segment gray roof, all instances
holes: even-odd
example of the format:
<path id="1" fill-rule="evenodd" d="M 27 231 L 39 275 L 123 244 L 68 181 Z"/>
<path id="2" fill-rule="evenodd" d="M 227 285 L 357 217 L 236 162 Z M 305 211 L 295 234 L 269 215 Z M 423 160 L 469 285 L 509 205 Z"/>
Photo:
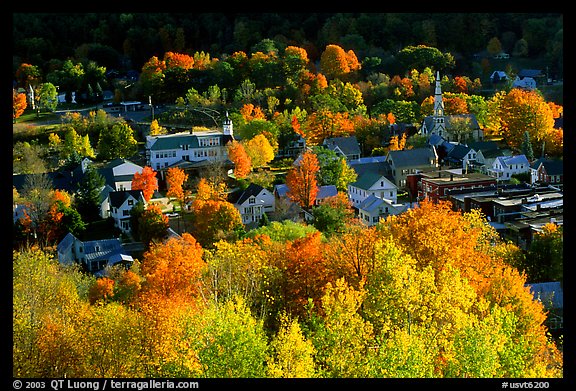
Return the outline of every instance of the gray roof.
<path id="1" fill-rule="evenodd" d="M 476 142 L 471 142 L 467 143 L 467 145 L 476 151 L 483 151 L 481 152 L 490 151 L 494 151 L 499 149 L 498 144 L 494 141 L 480 141 Z"/>
<path id="2" fill-rule="evenodd" d="M 285 184 L 278 184 L 274 186 L 274 192 L 280 197 L 285 197 L 288 191 L 288 186 Z"/>
<path id="3" fill-rule="evenodd" d="M 335 196 L 338 194 L 337 189 L 335 185 L 327 185 L 323 186 L 320 186 L 317 194 L 316 199 L 323 199 L 329 197 Z"/>
<path id="4" fill-rule="evenodd" d="M 373 171 L 367 171 L 362 174 L 358 176 L 356 181 L 350 184 L 355 187 L 366 190 L 368 190 L 378 181 L 379 181 L 383 174 Z"/>
<path id="5" fill-rule="evenodd" d="M 387 161 L 392 160 L 395 167 L 410 167 L 419 166 L 430 165 L 430 159 L 435 159 L 436 157 L 432 149 L 430 148 L 415 148 L 415 149 L 396 151 L 389 151 Z"/>
<path id="6" fill-rule="evenodd" d="M 457 144 L 459 145 L 454 145 L 454 146 L 448 153 L 448 157 L 458 160 L 462 160 L 468 153 L 472 148 L 466 146 L 461 144 Z"/>
<path id="7" fill-rule="evenodd" d="M 73 234 L 69 232 L 60 242 L 57 246 L 57 252 L 60 253 L 64 253 L 68 251 L 73 245 L 76 239 L 76 238 Z"/>
<path id="8" fill-rule="evenodd" d="M 470 129 L 481 129 L 475 115 L 473 114 L 458 114 L 456 115 L 448 115 L 444 116 L 445 127 L 448 131 L 452 127 L 451 123 L 455 120 L 462 118 L 470 119 L 469 125 Z M 427 129 L 432 129 L 434 125 L 434 116 L 426 116 L 424 119 L 424 124 Z"/>
<path id="9" fill-rule="evenodd" d="M 537 300 L 541 301 L 544 306 L 549 309 L 553 308 L 555 309 L 559 309 L 563 308 L 563 290 L 560 282 L 546 282 L 540 283 L 527 284 L 535 298 Z"/>
<path id="10" fill-rule="evenodd" d="M 533 163 L 532 162 L 531 168 L 535 169 L 539 169 L 540 165 L 543 165 L 545 170 L 548 175 L 563 175 L 563 160 L 557 159 L 540 158 Z"/>
<path id="11" fill-rule="evenodd" d="M 503 156 L 497 158 L 501 163 L 502 164 L 508 166 L 514 164 L 525 164 L 529 167 L 529 162 L 525 155 L 521 154 L 523 155 Z"/>
<path id="12" fill-rule="evenodd" d="M 340 137 L 328 138 L 324 140 L 323 144 L 327 149 L 334 150 L 337 146 L 346 156 L 355 155 L 360 155 L 360 150 L 358 142 L 356 136 L 351 136 L 347 137 Z"/>
<path id="13" fill-rule="evenodd" d="M 229 141 L 233 140 L 232 136 L 219 133 L 215 133 L 211 134 L 204 134 L 200 135 L 194 134 L 187 134 L 171 135 L 162 137 L 162 136 L 155 137 L 155 140 L 149 149 L 153 151 L 164 150 L 170 150 L 181 149 L 182 145 L 187 145 L 191 148 L 199 148 L 198 137 L 217 137 L 221 139 L 221 145 L 224 146 Z"/>
<path id="14" fill-rule="evenodd" d="M 117 254 L 121 254 L 123 250 L 121 243 L 119 239 L 106 239 L 100 240 L 88 241 L 84 242 L 84 251 L 87 261 L 102 260 L 107 260 L 111 257 Z"/>
<path id="15" fill-rule="evenodd" d="M 109 193 L 110 203 L 111 207 L 119 207 L 130 197 L 135 198 L 137 202 L 144 199 L 143 194 L 141 190 L 124 190 L 120 191 L 113 191 Z"/>
<path id="16" fill-rule="evenodd" d="M 338 193 L 337 189 L 335 185 L 327 185 L 318 187 L 318 191 L 316 199 L 321 199 L 329 197 L 336 196 Z M 286 184 L 276 184 L 274 190 L 280 197 L 285 197 L 289 189 Z"/>
<path id="17" fill-rule="evenodd" d="M 385 204 L 389 205 L 390 204 L 383 199 L 378 197 L 377 197 L 372 194 L 371 194 L 358 205 L 358 209 L 360 209 L 370 213 L 372 213 L 378 209 L 381 205 Z"/>

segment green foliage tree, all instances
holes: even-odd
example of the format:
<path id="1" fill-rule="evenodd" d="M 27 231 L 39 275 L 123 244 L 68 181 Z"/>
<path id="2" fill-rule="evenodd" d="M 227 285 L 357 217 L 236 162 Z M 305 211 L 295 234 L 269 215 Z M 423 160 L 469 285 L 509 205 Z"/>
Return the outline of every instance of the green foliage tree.
<path id="1" fill-rule="evenodd" d="M 99 216 L 100 210 L 100 193 L 105 183 L 105 178 L 92 166 L 88 166 L 87 170 L 79 183 L 75 199 L 76 208 L 86 222 L 92 222 L 100 218 Z"/>
<path id="2" fill-rule="evenodd" d="M 99 159 L 107 160 L 117 158 L 127 158 L 132 156 L 137 150 L 137 141 L 135 138 L 134 130 L 125 122 L 112 124 L 112 126 L 101 130 L 97 150 Z"/>

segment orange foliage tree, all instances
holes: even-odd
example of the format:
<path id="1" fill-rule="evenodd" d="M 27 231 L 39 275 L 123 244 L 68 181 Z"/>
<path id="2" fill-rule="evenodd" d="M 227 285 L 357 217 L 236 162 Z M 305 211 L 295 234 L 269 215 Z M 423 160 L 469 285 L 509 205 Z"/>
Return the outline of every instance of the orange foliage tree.
<path id="1" fill-rule="evenodd" d="M 252 164 L 250 158 L 247 153 L 245 149 L 243 144 L 235 140 L 228 143 L 227 148 L 228 156 L 234 164 L 234 174 L 236 178 L 241 179 L 246 178 L 252 169 Z"/>
<path id="2" fill-rule="evenodd" d="M 308 234 L 304 237 L 286 243 L 284 251 L 285 257 L 284 271 L 286 279 L 285 301 L 287 311 L 293 315 L 305 315 L 305 308 L 310 298 L 315 303 L 315 307 L 319 308 L 320 300 L 323 295 L 325 286 L 331 279 L 326 259 L 323 252 L 322 235 L 319 231 Z"/>
<path id="3" fill-rule="evenodd" d="M 181 169 L 177 167 L 168 168 L 166 177 L 167 187 L 167 197 L 174 197 L 182 203 L 184 197 L 184 193 L 183 184 L 188 180 L 188 175 Z"/>
<path id="4" fill-rule="evenodd" d="M 141 173 L 135 172 L 131 185 L 132 190 L 142 190 L 144 198 L 147 202 L 151 199 L 155 191 L 158 190 L 158 180 L 156 176 L 156 172 L 153 168 L 149 166 L 145 166 Z"/>
<path id="5" fill-rule="evenodd" d="M 313 152 L 308 151 L 303 154 L 300 162 L 289 170 L 286 177 L 286 184 L 288 188 L 287 196 L 293 201 L 305 208 L 309 208 L 314 205 L 318 190 L 317 174 L 320 169 L 319 163 L 317 157 Z"/>
<path id="6" fill-rule="evenodd" d="M 350 50 L 347 52 L 340 46 L 333 44 L 329 44 L 321 55 L 320 64 L 322 71 L 328 78 L 340 78 L 360 69 L 361 66 L 354 52 Z"/>
<path id="7" fill-rule="evenodd" d="M 354 123 L 350 118 L 348 112 L 337 112 L 335 113 L 327 109 L 322 109 L 309 114 L 306 121 L 306 140 L 309 145 L 317 145 L 322 143 L 325 138 L 348 136 L 354 134 Z"/>
<path id="8" fill-rule="evenodd" d="M 14 121 L 23 114 L 23 113 L 27 106 L 26 94 L 22 93 L 19 93 L 15 90 L 13 90 L 13 119 Z"/>
<path id="9" fill-rule="evenodd" d="M 143 255 L 141 271 L 145 281 L 140 292 L 140 298 L 152 295 L 167 298 L 176 297 L 192 299 L 199 293 L 199 279 L 203 270 L 206 265 L 202 257 L 204 251 L 195 238 L 190 233 L 183 233 L 181 237 L 171 238 L 164 242 L 151 245 L 150 249 Z"/>

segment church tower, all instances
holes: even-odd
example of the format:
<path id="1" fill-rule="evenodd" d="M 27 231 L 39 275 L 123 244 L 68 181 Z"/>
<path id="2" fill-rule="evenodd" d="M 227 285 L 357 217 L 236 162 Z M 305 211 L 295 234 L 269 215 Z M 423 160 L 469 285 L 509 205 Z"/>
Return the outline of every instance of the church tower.
<path id="1" fill-rule="evenodd" d="M 440 136 L 445 136 L 445 130 L 444 105 L 443 103 L 441 85 L 439 71 L 437 71 L 435 90 L 434 102 L 433 115 L 433 127 L 430 133 L 439 135 Z"/>
<path id="2" fill-rule="evenodd" d="M 228 113 L 226 110 L 226 117 L 224 121 L 223 122 L 223 134 L 226 135 L 232 136 L 233 139 L 233 125 L 231 120 L 228 115 Z"/>

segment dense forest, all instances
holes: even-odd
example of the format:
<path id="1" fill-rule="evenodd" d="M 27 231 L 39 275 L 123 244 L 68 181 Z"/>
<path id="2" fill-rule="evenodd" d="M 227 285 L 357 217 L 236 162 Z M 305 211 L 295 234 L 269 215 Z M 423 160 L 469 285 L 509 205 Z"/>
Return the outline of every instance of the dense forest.
<path id="1" fill-rule="evenodd" d="M 487 49 L 491 39 L 498 38 L 504 52 L 534 59 L 544 59 L 553 78 L 561 79 L 563 75 L 563 14 L 533 13 L 235 13 L 135 13 L 18 13 L 13 15 L 13 51 L 14 71 L 23 61 L 41 67 L 44 72 L 49 72 L 50 60 L 85 57 L 109 69 L 140 69 L 151 56 L 162 57 L 165 52 L 207 52 L 216 57 L 241 51 L 251 54 L 263 39 L 272 39 L 280 48 L 291 45 L 305 48 L 311 61 L 318 61 L 321 53 L 328 44 L 337 44 L 347 50 L 353 50 L 361 61 L 374 56 L 382 60 L 379 71 L 389 74 L 403 74 L 407 69 L 401 69 L 394 56 L 404 47 L 423 44 L 452 54 L 457 61 L 456 73 L 477 77 L 474 55 Z"/>

